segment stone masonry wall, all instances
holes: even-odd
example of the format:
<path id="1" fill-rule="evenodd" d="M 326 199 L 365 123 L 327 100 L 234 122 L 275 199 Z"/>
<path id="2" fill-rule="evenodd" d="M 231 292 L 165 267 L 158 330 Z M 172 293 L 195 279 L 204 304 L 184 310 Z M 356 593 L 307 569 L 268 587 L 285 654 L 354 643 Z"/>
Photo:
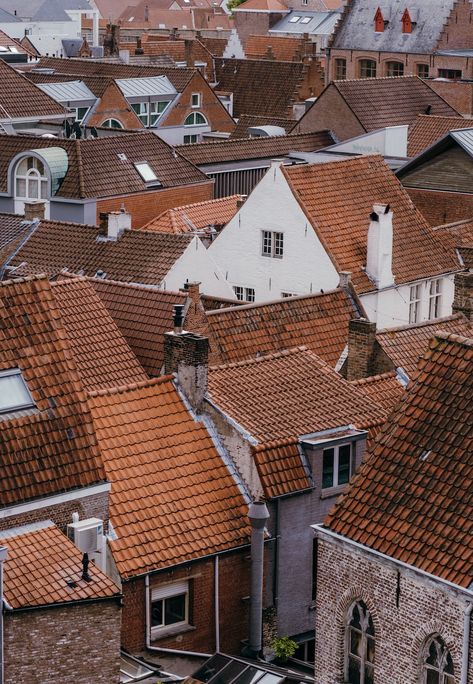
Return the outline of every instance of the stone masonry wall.
<path id="1" fill-rule="evenodd" d="M 317 684 L 343 684 L 345 620 L 348 609 L 355 600 L 363 600 L 371 613 L 375 629 L 375 682 L 381 684 L 419 684 L 422 653 L 425 642 L 433 634 L 440 634 L 450 651 L 453 660 L 456 683 L 460 681 L 464 601 L 441 589 L 439 585 L 408 570 L 401 569 L 399 602 L 396 606 L 397 572 L 399 568 L 390 562 L 382 563 L 366 553 L 344 543 L 324 538 L 319 539 L 316 612 L 316 662 L 315 671 Z M 467 683 L 473 684 L 473 659 L 471 655 Z M 473 653 L 473 632 L 469 652 Z"/>

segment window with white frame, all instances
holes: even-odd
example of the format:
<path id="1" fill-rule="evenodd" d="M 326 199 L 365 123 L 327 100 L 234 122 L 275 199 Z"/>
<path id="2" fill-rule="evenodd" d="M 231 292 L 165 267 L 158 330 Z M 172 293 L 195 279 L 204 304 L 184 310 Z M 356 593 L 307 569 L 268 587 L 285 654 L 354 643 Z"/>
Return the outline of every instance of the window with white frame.
<path id="1" fill-rule="evenodd" d="M 193 144 L 198 142 L 199 135 L 195 134 L 190 134 L 188 135 L 184 135 L 183 140 L 183 144 Z"/>
<path id="2" fill-rule="evenodd" d="M 75 118 L 78 123 L 82 123 L 90 109 L 89 107 L 77 107 L 76 109 L 76 113 Z"/>
<path id="3" fill-rule="evenodd" d="M 36 405 L 22 376 L 20 369 L 0 370 L 0 413 L 7 413 L 32 408 Z"/>
<path id="4" fill-rule="evenodd" d="M 430 281 L 429 300 L 429 319 L 434 319 L 440 317 L 441 309 L 441 300 L 442 296 L 441 287 L 442 279 L 435 279 Z"/>
<path id="5" fill-rule="evenodd" d="M 35 200 L 48 198 L 48 178 L 43 163 L 35 157 L 24 157 L 17 165 L 15 171 L 15 197 L 29 200 L 33 199 Z"/>
<path id="6" fill-rule="evenodd" d="M 138 117 L 145 127 L 150 127 L 155 126 L 162 114 L 168 106 L 169 101 L 156 101 L 154 102 L 145 102 L 135 103 L 131 105 Z"/>
<path id="7" fill-rule="evenodd" d="M 289 292 L 281 292 L 281 296 L 282 298 L 286 298 L 298 296 L 298 294 L 297 293 Z"/>
<path id="8" fill-rule="evenodd" d="M 193 112 L 187 116 L 184 122 L 184 126 L 199 125 L 207 125 L 208 123 L 205 117 L 199 112 Z"/>
<path id="9" fill-rule="evenodd" d="M 150 623 L 151 633 L 151 637 L 159 637 L 159 635 L 189 624 L 189 583 L 185 581 L 157 588 L 151 590 Z"/>
<path id="10" fill-rule="evenodd" d="M 121 122 L 115 119 L 111 118 L 102 122 L 101 126 L 107 128 L 119 129 L 123 129 L 124 127 Z"/>
<path id="11" fill-rule="evenodd" d="M 240 301 L 255 302 L 255 289 L 247 287 L 239 286 L 234 286 L 233 289 L 238 300 Z"/>
<path id="12" fill-rule="evenodd" d="M 201 103 L 201 94 L 199 93 L 192 93 L 191 98 L 191 106 L 194 108 L 200 107 Z"/>
<path id="13" fill-rule="evenodd" d="M 409 323 L 416 323 L 420 321 L 421 313 L 422 292 L 422 288 L 421 284 L 410 286 L 409 316 Z"/>
<path id="14" fill-rule="evenodd" d="M 262 231 L 262 256 L 266 256 L 276 258 L 282 258 L 284 249 L 284 235 L 282 232 L 268 231 Z"/>
<path id="15" fill-rule="evenodd" d="M 342 485 L 348 483 L 350 479 L 351 469 L 352 443 L 347 443 L 331 447 L 323 450 L 322 465 L 322 488 L 325 489 Z"/>

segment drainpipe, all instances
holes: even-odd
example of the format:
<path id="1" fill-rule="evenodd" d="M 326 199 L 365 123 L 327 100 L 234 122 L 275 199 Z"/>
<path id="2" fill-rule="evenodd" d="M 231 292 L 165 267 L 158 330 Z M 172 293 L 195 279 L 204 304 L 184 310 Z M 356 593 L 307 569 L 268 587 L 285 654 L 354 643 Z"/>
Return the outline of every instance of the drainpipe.
<path id="1" fill-rule="evenodd" d="M 463 642 L 462 649 L 462 664 L 460 684 L 467 684 L 468 677 L 469 661 L 470 628 L 471 622 L 471 616 L 473 608 L 473 603 L 467 603 L 464 608 Z"/>
<path id="2" fill-rule="evenodd" d="M 146 621 L 145 619 L 146 627 L 146 640 L 145 640 L 147 651 L 166 653 L 177 655 L 184 655 L 200 657 L 210 658 L 211 654 L 174 649 L 155 647 L 151 646 L 150 639 L 150 626 L 151 606 L 150 595 L 149 574 L 145 574 L 145 603 Z M 4 683 L 0 681 L 0 684 Z"/>
<path id="3" fill-rule="evenodd" d="M 219 557 L 220 556 L 216 555 L 214 561 L 214 599 L 215 621 L 215 649 L 216 653 L 220 653 L 220 636 L 219 613 Z"/>
<path id="4" fill-rule="evenodd" d="M 3 586 L 3 565 L 7 557 L 7 548 L 3 546 L 0 546 L 0 684 L 3 684 L 4 680 L 4 632 L 3 615 L 4 609 Z"/>
<path id="5" fill-rule="evenodd" d="M 251 576 L 250 609 L 249 643 L 244 653 L 249 657 L 257 658 L 262 650 L 262 616 L 263 594 L 264 559 L 264 533 L 265 527 L 269 518 L 269 513 L 265 503 L 262 501 L 250 503 L 248 514 L 252 528 L 251 541 Z"/>

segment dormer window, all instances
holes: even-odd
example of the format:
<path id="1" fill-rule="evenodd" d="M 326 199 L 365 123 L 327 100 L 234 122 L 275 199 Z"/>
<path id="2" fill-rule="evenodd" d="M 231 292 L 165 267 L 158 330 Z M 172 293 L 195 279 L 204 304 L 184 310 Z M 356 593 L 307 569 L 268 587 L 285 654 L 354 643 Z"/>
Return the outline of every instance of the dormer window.
<path id="1" fill-rule="evenodd" d="M 413 23 L 409 12 L 407 8 L 406 8 L 403 14 L 402 19 L 402 32 L 406 34 L 412 33 L 412 27 Z"/>
<path id="2" fill-rule="evenodd" d="M 374 19 L 375 25 L 375 32 L 384 32 L 385 28 L 385 22 L 381 9 L 378 7 L 377 11 L 376 11 Z"/>
<path id="3" fill-rule="evenodd" d="M 0 370 L 0 414 L 7 413 L 11 413 L 30 408 L 34 408 L 35 404 L 21 373 L 20 369 Z"/>

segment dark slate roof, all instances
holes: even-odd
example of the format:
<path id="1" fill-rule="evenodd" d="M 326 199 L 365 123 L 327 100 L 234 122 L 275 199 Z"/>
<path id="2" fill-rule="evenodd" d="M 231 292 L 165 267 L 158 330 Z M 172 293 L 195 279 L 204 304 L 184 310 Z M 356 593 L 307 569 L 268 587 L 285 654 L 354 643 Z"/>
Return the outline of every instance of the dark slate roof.
<path id="1" fill-rule="evenodd" d="M 455 0 L 411 0 L 406 4 L 405 0 L 352 0 L 346 8 L 333 40 L 332 47 L 338 49 L 414 53 L 431 53 L 435 50 L 443 28 L 446 21 L 455 4 Z M 410 34 L 403 33 L 401 20 L 407 5 L 412 20 L 417 22 Z M 384 18 L 388 23 L 384 32 L 375 32 L 374 17 L 379 6 Z"/>

